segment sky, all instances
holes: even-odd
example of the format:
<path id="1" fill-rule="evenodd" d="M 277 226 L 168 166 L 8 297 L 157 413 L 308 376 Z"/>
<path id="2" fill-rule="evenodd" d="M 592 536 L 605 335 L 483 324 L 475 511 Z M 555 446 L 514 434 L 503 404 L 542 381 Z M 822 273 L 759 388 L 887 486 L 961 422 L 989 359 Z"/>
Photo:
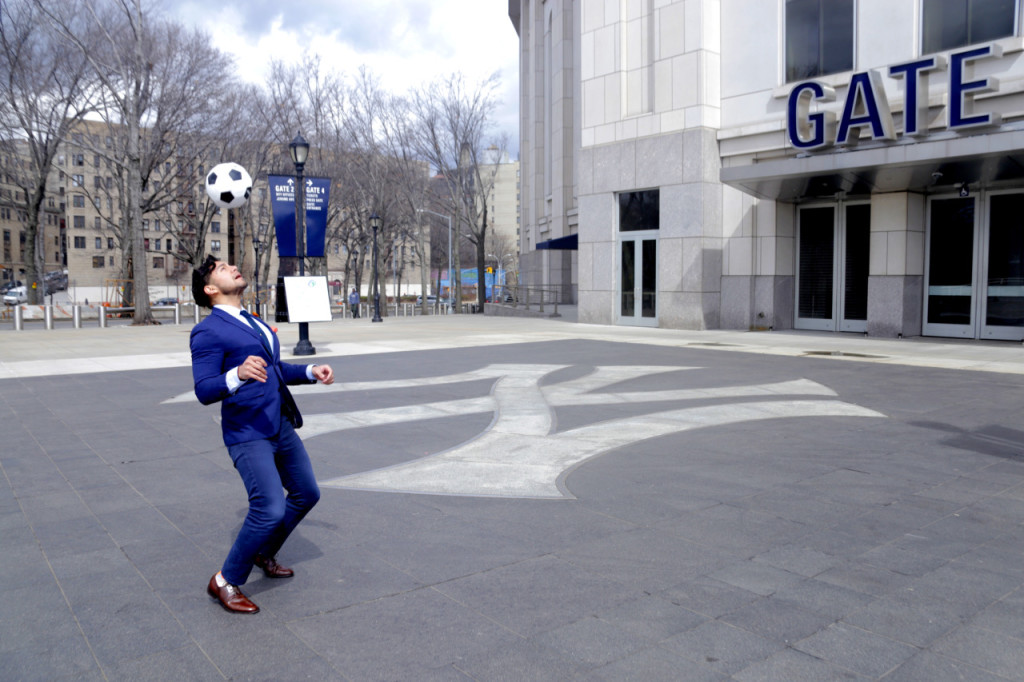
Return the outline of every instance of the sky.
<path id="1" fill-rule="evenodd" d="M 234 57 L 241 80 L 263 84 L 273 58 L 296 64 L 304 51 L 321 56 L 322 64 L 341 73 L 354 74 L 363 64 L 379 77 L 385 88 L 397 94 L 441 76 L 461 72 L 473 84 L 498 71 L 500 82 L 496 95 L 499 101 L 494 118 L 496 131 L 509 133 L 512 158 L 518 158 L 518 38 L 508 15 L 508 3 L 502 0 L 257 0 L 210 4 L 209 0 L 162 0 L 168 17 L 207 32 L 219 50 Z"/>

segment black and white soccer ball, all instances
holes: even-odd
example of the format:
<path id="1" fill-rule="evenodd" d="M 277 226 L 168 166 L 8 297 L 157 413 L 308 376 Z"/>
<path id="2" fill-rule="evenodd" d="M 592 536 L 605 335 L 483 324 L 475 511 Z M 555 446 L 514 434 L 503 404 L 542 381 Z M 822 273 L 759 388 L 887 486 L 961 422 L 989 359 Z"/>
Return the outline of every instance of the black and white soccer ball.
<path id="1" fill-rule="evenodd" d="M 238 208 L 246 202 L 251 194 L 252 180 L 247 171 L 237 163 L 228 162 L 215 165 L 207 175 L 205 185 L 207 194 L 217 206 L 227 209 Z"/>

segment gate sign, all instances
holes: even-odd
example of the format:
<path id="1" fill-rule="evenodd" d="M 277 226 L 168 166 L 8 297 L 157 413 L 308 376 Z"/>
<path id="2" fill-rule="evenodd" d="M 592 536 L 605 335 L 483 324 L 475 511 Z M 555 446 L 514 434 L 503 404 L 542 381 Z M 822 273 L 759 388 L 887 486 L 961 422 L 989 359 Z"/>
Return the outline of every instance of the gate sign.
<path id="1" fill-rule="evenodd" d="M 817 150 L 835 145 L 848 146 L 855 145 L 862 131 L 872 140 L 894 140 L 896 136 L 888 101 L 880 72 L 873 70 L 852 74 L 839 121 L 833 111 L 811 112 L 811 101 L 830 102 L 835 101 L 835 90 L 830 85 L 812 80 L 796 84 L 790 92 L 787 108 L 787 133 L 790 144 L 798 150 Z M 971 63 L 977 60 L 1002 57 L 1002 48 L 998 43 L 950 53 L 948 60 L 948 101 L 946 105 L 946 128 L 955 131 L 981 126 L 999 125 L 1001 119 L 998 113 L 973 113 L 973 95 L 998 90 L 999 80 L 991 76 L 969 81 Z M 944 56 L 932 56 L 905 63 L 889 66 L 888 77 L 904 80 L 904 136 L 922 136 L 927 134 L 929 88 L 928 75 L 947 70 L 947 62 Z"/>
<path id="2" fill-rule="evenodd" d="M 296 178 L 292 176 L 268 175 L 271 197 L 271 203 L 277 239 L 279 257 L 295 257 L 299 255 L 297 251 L 295 197 L 295 186 Z M 330 182 L 330 178 L 305 177 L 305 218 L 306 230 L 305 257 L 323 257 L 325 252 L 325 244 Z"/>

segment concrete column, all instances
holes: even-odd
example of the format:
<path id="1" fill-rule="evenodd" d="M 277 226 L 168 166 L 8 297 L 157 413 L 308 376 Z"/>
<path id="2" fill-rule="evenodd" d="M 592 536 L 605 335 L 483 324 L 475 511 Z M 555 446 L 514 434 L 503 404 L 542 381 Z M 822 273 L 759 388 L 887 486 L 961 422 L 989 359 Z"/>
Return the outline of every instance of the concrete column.
<path id="1" fill-rule="evenodd" d="M 906 192 L 872 195 L 871 212 L 870 264 L 868 286 L 868 335 L 873 336 L 891 337 L 920 335 L 922 327 L 924 256 L 926 201 L 923 195 Z"/>

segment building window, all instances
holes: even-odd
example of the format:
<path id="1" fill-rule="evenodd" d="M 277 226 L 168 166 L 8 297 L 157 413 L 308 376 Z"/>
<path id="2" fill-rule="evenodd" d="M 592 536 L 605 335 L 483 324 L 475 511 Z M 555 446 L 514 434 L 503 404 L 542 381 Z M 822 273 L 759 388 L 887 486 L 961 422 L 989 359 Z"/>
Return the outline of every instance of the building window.
<path id="1" fill-rule="evenodd" d="M 854 65 L 854 0 L 787 0 L 785 7 L 786 82 L 808 79 L 828 74 L 852 70 Z"/>
<path id="2" fill-rule="evenodd" d="M 164 257 L 159 256 L 153 258 L 153 269 L 164 269 Z"/>
<path id="3" fill-rule="evenodd" d="M 221 243 L 220 240 L 211 240 L 211 247 L 210 247 L 212 251 L 220 251 L 221 247 Z"/>
<path id="4" fill-rule="evenodd" d="M 74 154 L 72 158 L 72 165 L 77 166 L 84 166 L 84 154 Z"/>
<path id="5" fill-rule="evenodd" d="M 101 177 L 97 175 L 98 176 L 94 176 L 94 188 L 97 189 L 102 189 L 102 179 Z"/>
<path id="6" fill-rule="evenodd" d="M 78 249 L 82 249 L 86 248 L 85 236 L 74 236 L 74 248 Z"/>
<path id="7" fill-rule="evenodd" d="M 92 265 L 94 269 L 100 269 L 104 267 L 104 256 L 94 256 L 92 259 Z"/>
<path id="8" fill-rule="evenodd" d="M 143 231 L 149 231 L 150 228 L 148 219 L 143 219 L 142 222 L 142 227 Z"/>
<path id="9" fill-rule="evenodd" d="M 84 175 L 80 174 L 74 174 L 70 177 L 72 177 L 72 186 L 79 187 L 84 186 Z"/>
<path id="10" fill-rule="evenodd" d="M 85 224 L 85 216 L 79 215 L 74 215 L 73 218 L 73 226 L 76 228 L 84 228 Z"/>
<path id="11" fill-rule="evenodd" d="M 926 54 L 948 50 L 971 44 L 986 42 L 1016 34 L 1015 21 L 1016 0 L 923 0 L 922 11 L 922 52 Z"/>
<path id="12" fill-rule="evenodd" d="M 219 221 L 212 221 L 210 229 L 211 233 L 221 233 L 221 226 Z"/>
<path id="13" fill-rule="evenodd" d="M 101 229 L 101 218 L 97 216 L 98 217 L 94 217 L 94 228 L 98 230 Z"/>
<path id="14" fill-rule="evenodd" d="M 162 246 L 161 240 L 157 239 L 155 240 L 154 241 L 154 250 L 156 251 L 160 251 L 161 249 L 161 244 Z"/>
<path id="15" fill-rule="evenodd" d="M 79 194 L 75 194 L 72 198 L 72 203 L 73 207 L 78 208 L 84 208 L 85 204 L 85 197 Z"/>
<path id="16" fill-rule="evenodd" d="M 166 243 L 166 251 L 169 252 L 172 250 L 172 240 L 167 238 Z"/>
<path id="17" fill-rule="evenodd" d="M 100 237 L 96 237 L 95 240 L 95 248 L 98 249 L 102 249 L 102 238 Z"/>
<path id="18" fill-rule="evenodd" d="M 150 251 L 150 241 L 147 237 L 145 240 L 144 238 L 144 249 L 148 251 L 149 249 Z"/>
<path id="19" fill-rule="evenodd" d="M 107 246 L 108 250 L 110 250 L 114 249 L 114 238 L 108 236 L 107 241 Z"/>
<path id="20" fill-rule="evenodd" d="M 659 195 L 659 190 L 648 190 L 644 191 L 627 192 L 618 194 L 619 206 L 619 230 L 623 232 L 629 231 L 652 230 L 659 229 L 660 222 Z"/>

